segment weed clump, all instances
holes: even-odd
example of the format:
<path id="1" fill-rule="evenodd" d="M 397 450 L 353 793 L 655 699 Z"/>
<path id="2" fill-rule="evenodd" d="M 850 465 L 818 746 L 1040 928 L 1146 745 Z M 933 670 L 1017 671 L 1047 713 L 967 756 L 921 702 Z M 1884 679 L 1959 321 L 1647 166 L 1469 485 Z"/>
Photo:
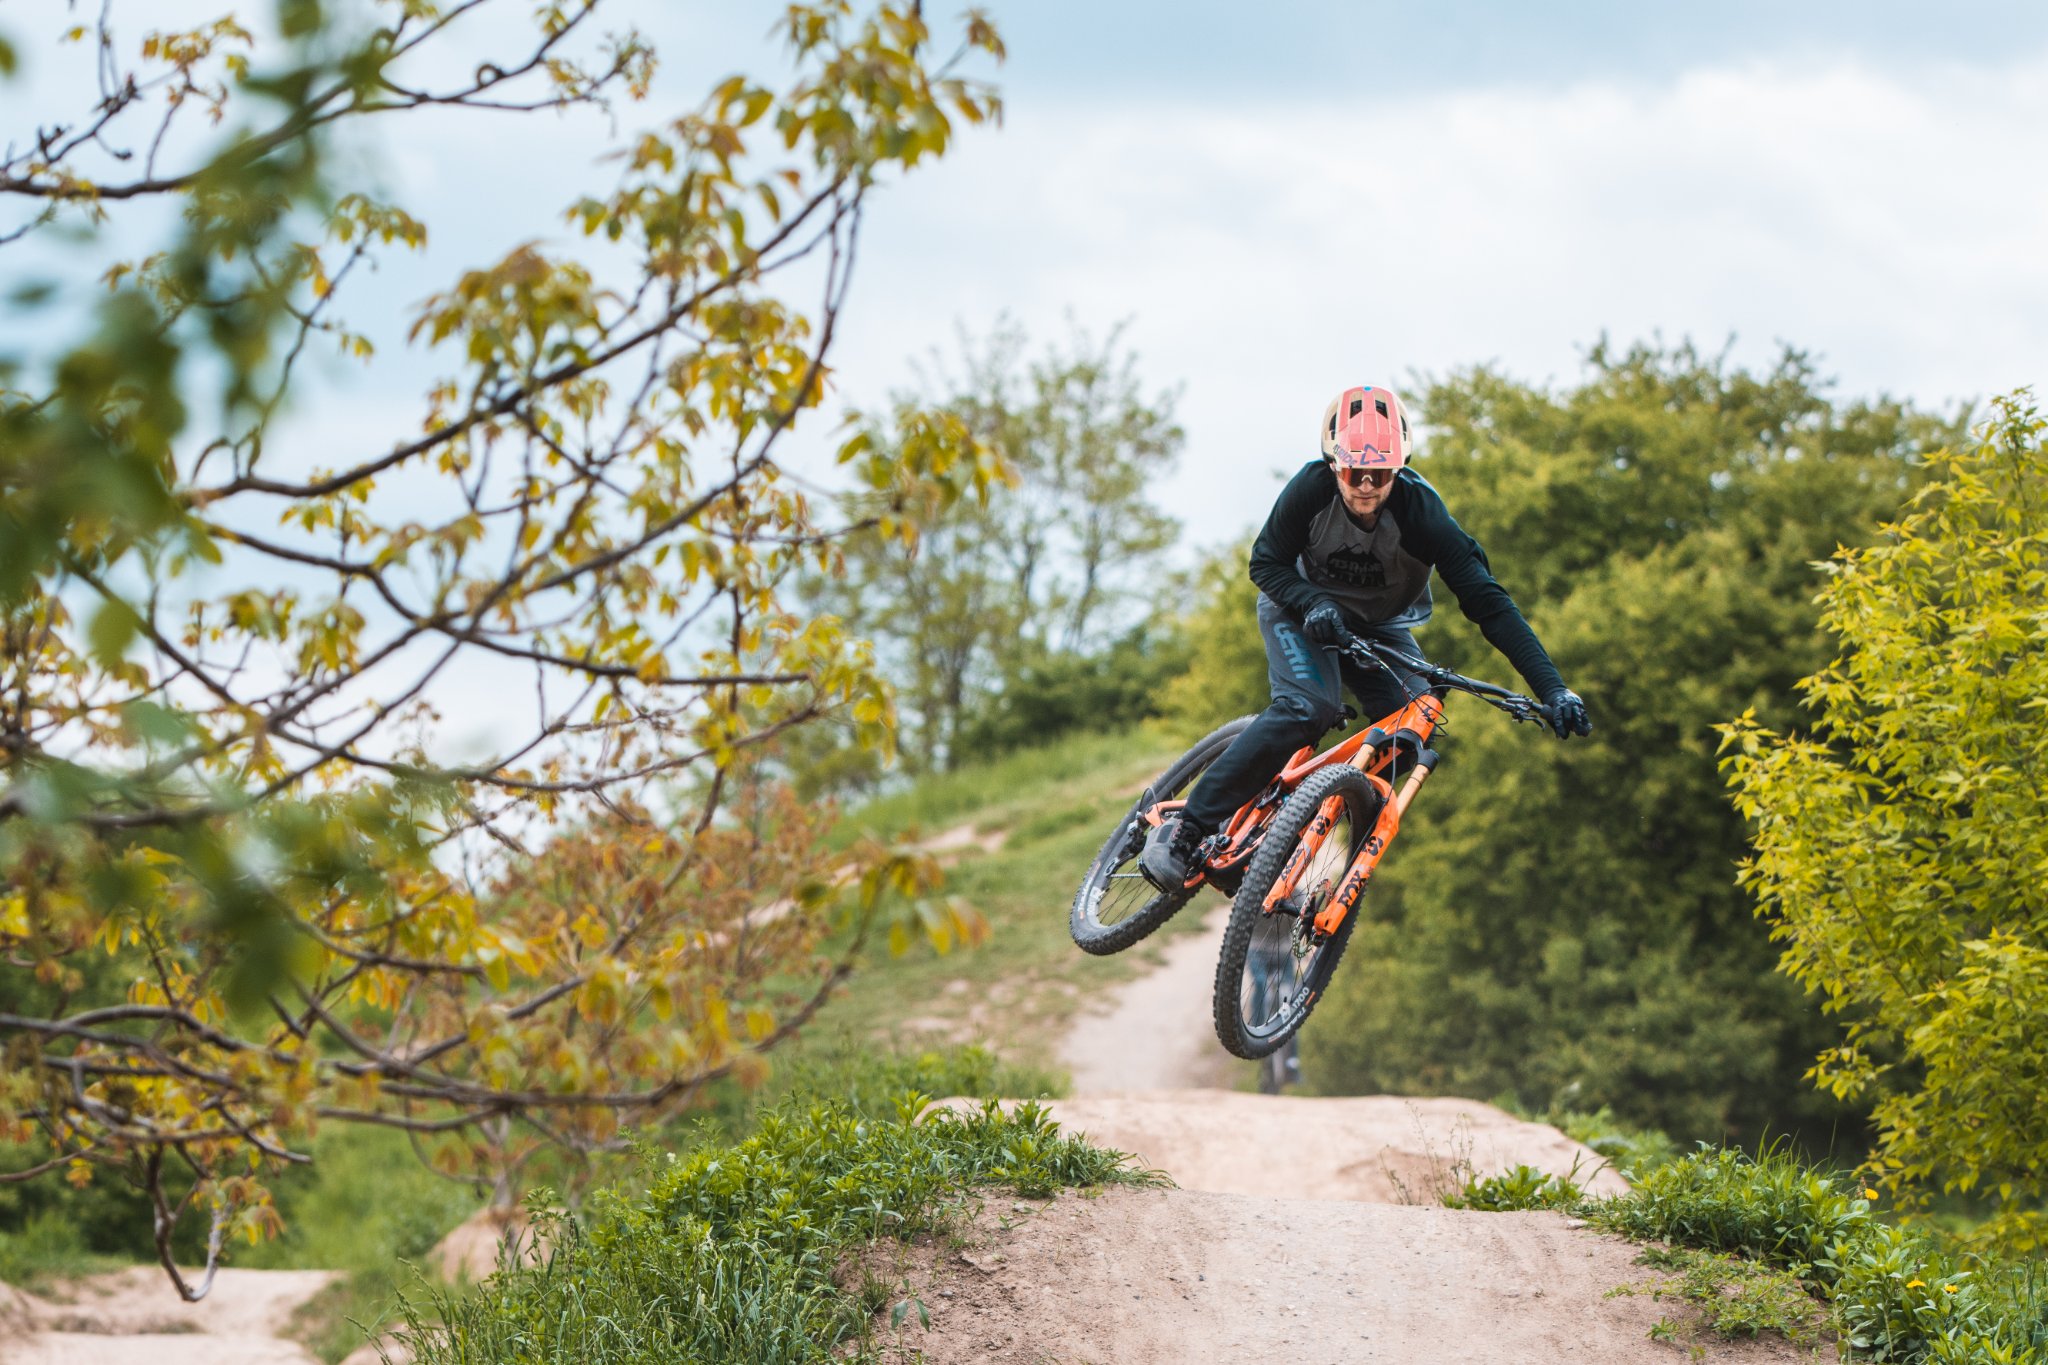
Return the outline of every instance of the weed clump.
<path id="1" fill-rule="evenodd" d="M 1697 1326 L 1724 1338 L 1753 1338 L 1772 1332 L 1796 1344 L 1816 1339 L 1816 1322 L 1822 1313 L 1801 1280 L 1788 1271 L 1753 1260 L 1722 1253 L 1685 1248 L 1650 1247 L 1639 1258 L 1639 1264 L 1674 1273 L 1674 1278 L 1621 1286 L 1609 1291 L 1609 1296 L 1647 1294 L 1659 1300 L 1674 1296 L 1692 1305 L 1699 1315 Z M 1687 1335 L 1687 1328 L 1664 1320 L 1651 1329 L 1653 1339 L 1678 1341 Z"/>
<path id="2" fill-rule="evenodd" d="M 671 1159 L 642 1196 L 613 1191 L 594 1200 L 587 1219 L 544 1214 L 538 1227 L 547 1254 L 505 1266 L 475 1294 L 459 1299 L 428 1287 L 423 1300 L 401 1305 L 420 1365 L 516 1360 L 525 1365 L 743 1365 L 796 1365 L 830 1359 L 849 1341 L 865 1341 L 873 1304 L 840 1286 L 842 1267 L 860 1247 L 883 1237 L 907 1239 L 945 1229 L 977 1187 L 1006 1187 L 1025 1197 L 1047 1197 L 1060 1187 L 1157 1181 L 1152 1174 L 1131 1169 L 1124 1156 L 1062 1135 L 1043 1107 L 1029 1102 L 1006 1112 L 992 1101 L 966 1113 L 929 1109 L 926 1095 L 901 1094 L 890 1117 L 865 1116 L 845 1101 L 795 1103 L 767 1115 L 747 1140 Z"/>
<path id="3" fill-rule="evenodd" d="M 1582 1188 L 1569 1177 L 1547 1173 L 1527 1165 L 1519 1165 L 1504 1174 L 1469 1180 L 1462 1189 L 1447 1194 L 1442 1201 L 1446 1207 L 1492 1212 L 1538 1209 L 1569 1209 L 1577 1206 L 1583 1198 Z"/>

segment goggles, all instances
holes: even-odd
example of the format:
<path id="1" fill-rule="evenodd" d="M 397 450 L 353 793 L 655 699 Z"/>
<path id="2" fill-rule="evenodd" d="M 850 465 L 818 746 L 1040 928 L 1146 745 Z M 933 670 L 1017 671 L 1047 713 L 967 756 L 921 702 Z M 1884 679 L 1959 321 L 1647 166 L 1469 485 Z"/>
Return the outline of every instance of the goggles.
<path id="1" fill-rule="evenodd" d="M 1346 467 L 1335 470 L 1340 481 L 1354 488 L 1370 485 L 1375 488 L 1384 487 L 1393 480 L 1396 472 L 1392 469 L 1371 469 L 1355 467 Z"/>

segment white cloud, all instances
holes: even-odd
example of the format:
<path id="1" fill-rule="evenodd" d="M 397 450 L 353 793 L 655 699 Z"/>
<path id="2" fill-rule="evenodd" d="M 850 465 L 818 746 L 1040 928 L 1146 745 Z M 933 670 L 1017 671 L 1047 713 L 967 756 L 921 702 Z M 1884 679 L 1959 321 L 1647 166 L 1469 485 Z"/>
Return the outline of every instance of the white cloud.
<path id="1" fill-rule="evenodd" d="M 1569 379 L 1595 337 L 1691 336 L 1711 348 L 1736 335 L 1738 359 L 1767 360 L 1781 339 L 1816 351 L 1849 395 L 1886 390 L 1934 403 L 2048 379 L 2048 180 L 2048 58 L 1997 67 L 1923 71 L 1908 80 L 1856 67 L 1701 69 L 1658 89 L 1604 81 L 1555 92 L 1486 90 L 1380 106 L 1364 100 L 1219 107 L 1214 101 L 1054 108 L 1015 103 L 1001 135 L 966 137 L 951 161 L 890 191 L 875 213 L 840 361 L 845 393 L 870 399 L 907 374 L 904 357 L 1007 308 L 1041 333 L 1055 333 L 1067 308 L 1094 325 L 1134 315 L 1133 338 L 1155 383 L 1186 382 L 1187 475 L 1162 495 L 1204 540 L 1233 533 L 1264 510 L 1273 467 L 1306 457 L 1309 426 L 1335 386 L 1492 359 L 1523 377 Z"/>

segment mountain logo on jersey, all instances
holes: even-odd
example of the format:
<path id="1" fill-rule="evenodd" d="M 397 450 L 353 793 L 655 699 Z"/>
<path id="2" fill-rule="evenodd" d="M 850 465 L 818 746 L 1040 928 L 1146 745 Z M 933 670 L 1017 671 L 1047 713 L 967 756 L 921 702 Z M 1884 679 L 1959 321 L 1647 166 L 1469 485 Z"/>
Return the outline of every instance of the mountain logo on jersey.
<path id="1" fill-rule="evenodd" d="M 1387 582 L 1385 569 L 1378 557 L 1368 548 L 1338 550 L 1326 556 L 1321 565 L 1324 575 L 1331 580 L 1351 587 L 1366 588 L 1384 588 Z"/>

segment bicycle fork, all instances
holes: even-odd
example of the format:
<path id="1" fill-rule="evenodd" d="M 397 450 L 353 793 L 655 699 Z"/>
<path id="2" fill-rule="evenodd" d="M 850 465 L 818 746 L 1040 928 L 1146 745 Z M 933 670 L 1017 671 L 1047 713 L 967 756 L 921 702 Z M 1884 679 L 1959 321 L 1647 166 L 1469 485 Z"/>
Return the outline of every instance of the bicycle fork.
<path id="1" fill-rule="evenodd" d="M 1437 762 L 1437 754 L 1425 746 L 1443 707 L 1439 699 L 1427 695 L 1410 704 L 1396 719 L 1394 738 L 1377 745 L 1362 746 L 1348 762 L 1362 770 L 1381 798 L 1377 821 L 1328 902 L 1317 913 L 1313 922 L 1319 938 L 1334 934 L 1354 908 L 1381 857 L 1397 833 L 1401 819 Z M 1296 891 L 1301 876 L 1314 859 L 1342 814 L 1343 797 L 1334 795 L 1325 802 L 1301 838 L 1281 874 L 1262 903 L 1269 914 Z M 1364 770 L 1391 762 L 1385 746 L 1405 737 L 1414 739 L 1418 759 L 1398 792 L 1378 773 Z"/>

